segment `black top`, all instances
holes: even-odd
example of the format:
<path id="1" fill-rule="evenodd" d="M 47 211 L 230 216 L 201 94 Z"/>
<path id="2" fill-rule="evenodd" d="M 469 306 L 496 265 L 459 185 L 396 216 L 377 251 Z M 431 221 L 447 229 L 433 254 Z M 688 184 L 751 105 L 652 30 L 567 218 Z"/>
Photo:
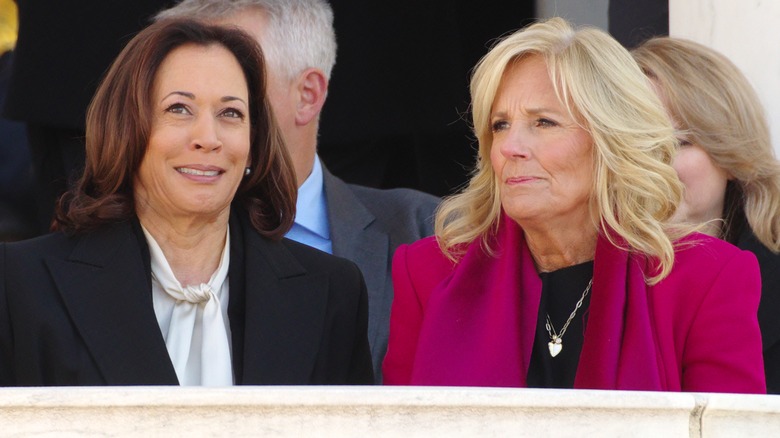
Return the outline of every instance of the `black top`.
<path id="1" fill-rule="evenodd" d="M 579 359 L 582 348 L 590 300 L 590 294 L 583 300 L 583 304 L 572 320 L 562 338 L 562 349 L 555 357 L 551 356 L 548 344 L 551 340 L 545 325 L 548 313 L 556 333 L 560 334 L 561 330 L 580 299 L 593 275 L 593 261 L 568 267 L 551 272 L 539 274 L 542 281 L 542 288 L 535 340 L 527 377 L 527 387 L 558 388 L 573 388 Z"/>
<path id="2" fill-rule="evenodd" d="M 761 243 L 753 233 L 749 226 L 743 226 L 737 242 L 732 242 L 741 249 L 753 252 L 757 258 L 760 268 L 762 287 L 761 298 L 757 316 L 762 338 L 764 363 L 767 388 L 767 394 L 780 394 L 780 319 L 777 315 L 780 310 L 780 255 L 774 253 Z"/>

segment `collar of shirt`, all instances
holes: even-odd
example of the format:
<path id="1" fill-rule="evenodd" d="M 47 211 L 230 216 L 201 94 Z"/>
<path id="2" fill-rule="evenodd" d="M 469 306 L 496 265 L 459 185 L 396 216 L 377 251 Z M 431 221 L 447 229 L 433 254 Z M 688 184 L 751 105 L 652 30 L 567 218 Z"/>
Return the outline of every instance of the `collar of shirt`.
<path id="1" fill-rule="evenodd" d="M 315 155 L 314 165 L 311 173 L 298 190 L 298 195 L 296 205 L 296 214 L 294 222 L 299 226 L 309 231 L 326 240 L 330 240 L 329 223 L 327 213 L 327 204 L 324 189 L 323 172 L 319 157 Z"/>

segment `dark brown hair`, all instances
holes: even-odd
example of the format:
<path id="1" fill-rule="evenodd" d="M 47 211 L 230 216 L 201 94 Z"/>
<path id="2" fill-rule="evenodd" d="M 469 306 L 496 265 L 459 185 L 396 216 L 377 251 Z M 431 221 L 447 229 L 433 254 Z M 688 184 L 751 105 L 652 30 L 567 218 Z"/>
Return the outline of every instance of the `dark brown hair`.
<path id="1" fill-rule="evenodd" d="M 250 127 L 250 153 L 251 173 L 242 180 L 233 201 L 234 206 L 238 203 L 248 210 L 252 225 L 261 235 L 279 240 L 292 225 L 295 214 L 296 185 L 293 167 L 265 94 L 266 76 L 262 51 L 255 41 L 240 30 L 210 25 L 190 20 L 172 19 L 157 22 L 142 31 L 130 41 L 114 62 L 98 89 L 88 109 L 86 124 L 86 168 L 79 182 L 60 199 L 53 227 L 71 233 L 86 232 L 107 224 L 129 220 L 135 216 L 133 180 L 145 154 L 151 129 L 152 95 L 155 77 L 164 59 L 175 49 L 186 44 L 223 46 L 233 54 L 241 67 L 248 86 Z"/>

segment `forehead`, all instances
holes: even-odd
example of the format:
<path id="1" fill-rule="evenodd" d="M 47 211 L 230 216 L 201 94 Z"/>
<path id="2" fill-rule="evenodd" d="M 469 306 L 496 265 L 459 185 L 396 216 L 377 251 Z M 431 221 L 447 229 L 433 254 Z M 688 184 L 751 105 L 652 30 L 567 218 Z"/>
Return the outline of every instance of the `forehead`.
<path id="1" fill-rule="evenodd" d="M 553 81 L 551 72 L 546 59 L 542 55 L 530 54 L 508 63 L 503 73 L 501 81 L 494 98 L 491 113 L 517 111 L 526 114 L 542 112 L 551 112 L 583 126 L 588 125 L 564 82 L 558 82 L 557 87 Z"/>
<path id="2" fill-rule="evenodd" d="M 524 100 L 531 99 L 537 100 L 541 99 L 546 101 L 550 99 L 557 101 L 554 88 L 551 80 L 546 61 L 542 56 L 536 55 L 529 55 L 512 61 L 507 65 L 502 75 L 501 81 L 496 94 L 496 101 L 509 99 L 514 100 L 519 98 Z"/>
<path id="3" fill-rule="evenodd" d="M 244 97 L 248 94 L 247 85 L 241 65 L 231 51 L 219 44 L 200 45 L 194 44 L 185 44 L 170 51 L 161 64 L 156 74 L 154 83 L 156 92 L 163 92 L 169 88 L 188 87 L 203 90 L 213 89 L 240 97 Z M 178 90 L 182 91 L 195 91 L 193 90 Z"/>
<path id="4" fill-rule="evenodd" d="M 530 53 L 515 58 L 509 62 L 507 64 L 504 70 L 503 77 L 522 74 L 534 77 L 540 79 L 545 78 L 549 79 L 549 75 L 546 61 L 544 57 L 538 54 Z"/>

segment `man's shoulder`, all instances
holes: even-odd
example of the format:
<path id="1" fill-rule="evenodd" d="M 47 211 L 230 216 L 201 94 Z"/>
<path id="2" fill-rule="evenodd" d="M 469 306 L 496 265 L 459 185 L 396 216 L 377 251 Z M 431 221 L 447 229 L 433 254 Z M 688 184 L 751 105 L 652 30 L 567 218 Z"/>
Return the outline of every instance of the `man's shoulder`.
<path id="1" fill-rule="evenodd" d="M 354 196 L 358 201 L 372 211 L 378 210 L 382 211 L 391 210 L 409 211 L 423 209 L 428 209 L 432 213 L 439 204 L 440 199 L 433 195 L 416 190 L 405 188 L 381 189 L 348 183 L 329 172 L 327 168 L 323 165 L 323 178 L 328 201 L 343 202 Z M 338 199 L 331 199 L 333 197 Z"/>
<path id="2" fill-rule="evenodd" d="M 325 170 L 325 188 L 330 221 L 331 231 L 342 235 L 354 231 L 352 227 L 370 227 L 375 230 L 388 234 L 393 242 L 393 249 L 397 244 L 410 242 L 433 234 L 434 214 L 440 200 L 435 196 L 411 189 L 380 189 L 349 184 L 330 174 Z"/>
<path id="3" fill-rule="evenodd" d="M 346 184 L 360 201 L 370 209 L 406 211 L 425 210 L 433 213 L 440 201 L 438 197 L 417 190 L 405 188 L 384 189 L 380 189 L 351 184 Z"/>
<path id="4" fill-rule="evenodd" d="M 409 242 L 433 234 L 435 213 L 440 201 L 438 197 L 415 190 L 402 188 L 390 189 L 379 189 L 353 185 L 348 185 L 360 203 L 376 218 L 375 226 L 387 231 L 404 242 Z"/>

